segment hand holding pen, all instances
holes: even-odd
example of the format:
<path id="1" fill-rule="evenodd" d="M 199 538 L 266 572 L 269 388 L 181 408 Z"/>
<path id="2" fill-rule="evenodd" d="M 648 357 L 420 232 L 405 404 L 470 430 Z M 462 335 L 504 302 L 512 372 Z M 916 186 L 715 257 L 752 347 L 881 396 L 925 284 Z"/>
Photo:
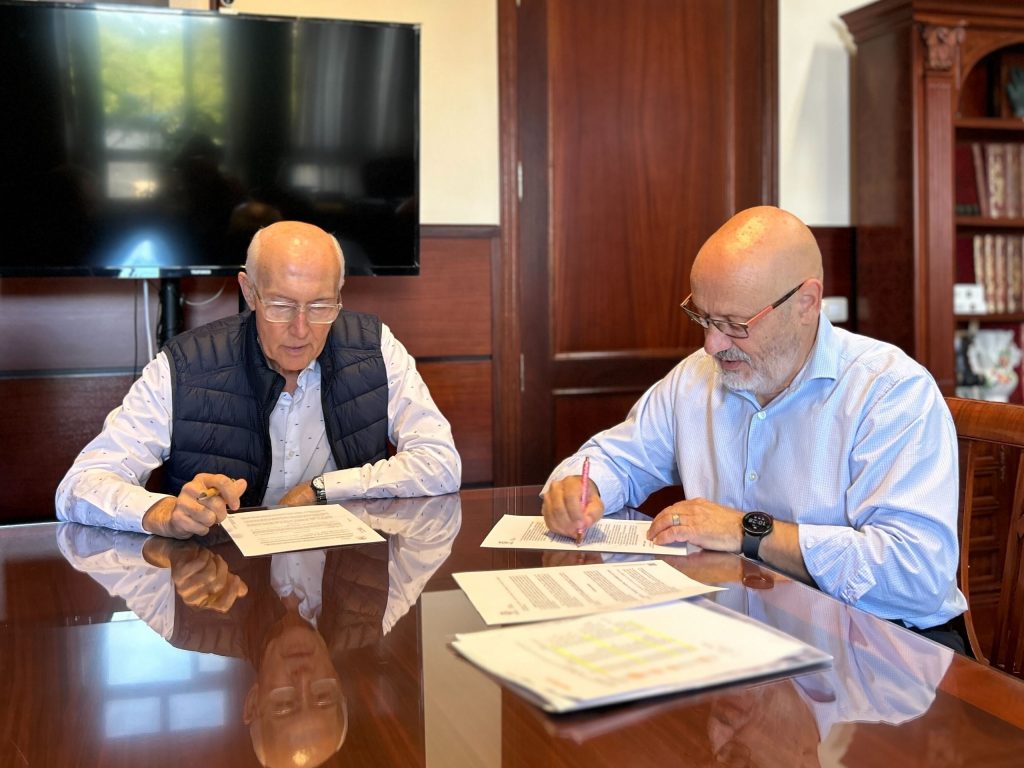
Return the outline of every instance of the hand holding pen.
<path id="1" fill-rule="evenodd" d="M 210 528 L 223 520 L 229 509 L 238 509 L 247 484 L 244 479 L 234 479 L 220 474 L 198 473 L 192 480 L 182 486 L 177 496 L 166 497 L 155 503 L 143 516 L 142 525 L 144 531 L 168 537 L 182 539 L 197 535 L 205 535 Z"/>
<path id="2" fill-rule="evenodd" d="M 590 458 L 584 458 L 582 475 L 570 475 L 550 482 L 543 496 L 542 512 L 547 528 L 551 531 L 581 543 L 588 528 L 604 515 L 604 506 L 598 485 L 590 482 Z"/>

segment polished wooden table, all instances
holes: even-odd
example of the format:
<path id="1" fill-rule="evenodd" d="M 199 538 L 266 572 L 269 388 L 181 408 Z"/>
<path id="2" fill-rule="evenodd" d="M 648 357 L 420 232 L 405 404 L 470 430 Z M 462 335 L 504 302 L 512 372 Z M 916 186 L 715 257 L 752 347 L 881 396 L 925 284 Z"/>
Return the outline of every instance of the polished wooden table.
<path id="1" fill-rule="evenodd" d="M 349 505 L 387 536 L 385 543 L 335 549 L 292 561 L 241 557 L 231 540 L 213 534 L 201 543 L 180 543 L 70 524 L 51 523 L 0 528 L 0 652 L 0 766 L 235 766 L 278 765 L 504 766 L 754 765 L 759 766 L 1019 766 L 1024 764 L 1024 684 L 736 556 L 702 552 L 670 561 L 697 580 L 726 587 L 713 600 L 764 621 L 832 654 L 835 663 L 826 670 L 563 716 L 546 715 L 453 654 L 446 644 L 453 633 L 485 628 L 451 576 L 458 571 L 565 564 L 567 554 L 483 549 L 478 544 L 502 514 L 539 514 L 538 488 L 473 490 L 437 499 L 390 500 Z M 301 618 L 282 584 L 301 582 L 311 557 L 315 565 L 311 594 L 321 593 L 316 628 Z"/>

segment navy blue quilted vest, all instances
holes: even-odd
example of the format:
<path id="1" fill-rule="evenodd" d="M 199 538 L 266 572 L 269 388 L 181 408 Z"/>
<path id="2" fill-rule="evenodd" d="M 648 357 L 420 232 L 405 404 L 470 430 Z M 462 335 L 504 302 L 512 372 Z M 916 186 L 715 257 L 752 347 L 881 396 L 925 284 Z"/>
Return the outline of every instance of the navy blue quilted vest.
<path id="1" fill-rule="evenodd" d="M 271 467 L 269 419 L 284 385 L 284 378 L 268 366 L 258 343 L 255 317 L 249 310 L 176 336 L 163 346 L 171 361 L 173 426 L 170 456 L 165 465 L 165 492 L 175 495 L 199 472 L 221 473 L 234 478 L 245 477 L 249 486 L 242 499 L 243 506 L 257 506 L 263 502 Z M 337 468 L 357 467 L 387 457 L 387 375 L 380 347 L 381 321 L 373 315 L 343 311 L 335 322 L 320 355 L 322 404 L 327 436 Z"/>

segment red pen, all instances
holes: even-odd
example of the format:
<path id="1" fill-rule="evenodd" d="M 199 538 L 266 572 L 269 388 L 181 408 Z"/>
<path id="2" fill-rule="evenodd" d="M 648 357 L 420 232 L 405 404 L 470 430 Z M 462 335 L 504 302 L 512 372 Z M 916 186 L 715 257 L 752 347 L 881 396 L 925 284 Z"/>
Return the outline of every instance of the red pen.
<path id="1" fill-rule="evenodd" d="M 582 488 L 580 501 L 581 509 L 585 512 L 588 501 L 589 491 L 589 474 L 590 462 L 589 457 L 585 457 L 582 470 Z M 576 543 L 578 547 L 581 543 L 584 535 L 584 529 L 582 526 L 577 529 Z"/>

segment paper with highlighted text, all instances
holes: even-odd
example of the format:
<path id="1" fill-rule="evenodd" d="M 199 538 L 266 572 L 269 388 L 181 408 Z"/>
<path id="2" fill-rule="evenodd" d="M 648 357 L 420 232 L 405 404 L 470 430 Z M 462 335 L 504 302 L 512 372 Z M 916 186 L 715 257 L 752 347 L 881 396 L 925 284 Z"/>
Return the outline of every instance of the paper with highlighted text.
<path id="1" fill-rule="evenodd" d="M 697 602 L 679 601 L 668 604 L 456 635 L 451 644 L 456 651 L 478 667 L 511 685 L 513 689 L 549 712 L 564 712 L 676 692 L 696 690 L 735 681 L 784 673 L 829 664 L 831 656 L 778 631 L 698 598 Z"/>

